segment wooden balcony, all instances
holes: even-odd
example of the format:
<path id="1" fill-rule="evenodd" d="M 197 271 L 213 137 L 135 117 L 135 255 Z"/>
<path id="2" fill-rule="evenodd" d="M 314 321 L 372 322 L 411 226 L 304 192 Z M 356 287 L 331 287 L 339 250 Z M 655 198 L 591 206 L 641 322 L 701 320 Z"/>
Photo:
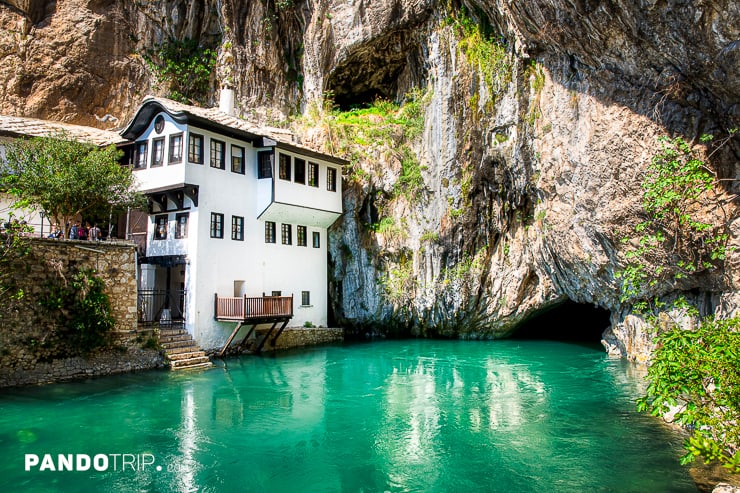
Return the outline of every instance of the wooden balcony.
<path id="1" fill-rule="evenodd" d="M 245 296 L 241 297 L 222 297 L 217 294 L 215 296 L 215 318 L 219 321 L 250 322 L 256 323 L 269 322 L 281 320 L 287 320 L 293 317 L 293 296 L 288 297 L 278 296 L 249 297 Z"/>

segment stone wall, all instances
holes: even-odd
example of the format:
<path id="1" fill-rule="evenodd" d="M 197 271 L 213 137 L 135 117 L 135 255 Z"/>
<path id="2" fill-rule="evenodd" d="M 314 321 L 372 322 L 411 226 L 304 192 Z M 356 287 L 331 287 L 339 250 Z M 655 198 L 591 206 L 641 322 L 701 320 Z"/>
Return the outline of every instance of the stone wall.
<path id="1" fill-rule="evenodd" d="M 296 327 L 294 328 L 286 328 L 276 342 L 275 346 L 271 346 L 269 340 L 263 348 L 264 352 L 330 343 L 336 342 L 340 342 L 344 340 L 343 329 L 337 328 L 308 328 Z M 269 329 L 265 328 L 257 330 L 257 335 L 262 336 L 266 334 Z"/>
<path id="2" fill-rule="evenodd" d="M 154 334 L 137 332 L 137 299 L 135 247 L 128 243 L 65 241 L 34 238 L 30 240 L 31 252 L 13 262 L 15 288 L 23 291 L 23 297 L 5 304 L 0 315 L 0 387 L 8 386 L 45 383 L 76 378 L 110 374 L 163 366 L 163 359 L 158 350 L 141 348 L 142 344 L 149 342 L 148 346 L 157 346 Z M 77 269 L 94 269 L 105 282 L 105 291 L 110 297 L 112 314 L 116 322 L 108 348 L 93 351 L 83 356 L 65 335 L 54 314 L 46 312 L 40 302 L 49 291 L 49 283 L 67 282 Z"/>

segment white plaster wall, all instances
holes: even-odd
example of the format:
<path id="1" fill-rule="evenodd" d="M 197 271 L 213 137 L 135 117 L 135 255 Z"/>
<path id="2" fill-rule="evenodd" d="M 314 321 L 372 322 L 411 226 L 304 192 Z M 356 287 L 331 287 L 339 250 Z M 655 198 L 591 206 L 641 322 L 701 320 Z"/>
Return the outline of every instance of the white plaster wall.
<path id="1" fill-rule="evenodd" d="M 154 129 L 153 118 L 145 131 L 139 137 L 136 142 L 148 140 L 147 153 L 147 169 L 134 169 L 134 173 L 138 181 L 139 190 L 144 192 L 180 183 L 184 183 L 186 174 L 187 144 L 186 126 L 175 122 L 165 113 L 159 113 L 164 116 L 165 124 L 161 134 L 157 134 Z M 170 135 L 179 133 L 183 132 L 183 160 L 179 163 L 169 164 L 170 140 Z M 164 165 L 151 168 L 152 146 L 152 140 L 161 137 L 165 137 Z"/>

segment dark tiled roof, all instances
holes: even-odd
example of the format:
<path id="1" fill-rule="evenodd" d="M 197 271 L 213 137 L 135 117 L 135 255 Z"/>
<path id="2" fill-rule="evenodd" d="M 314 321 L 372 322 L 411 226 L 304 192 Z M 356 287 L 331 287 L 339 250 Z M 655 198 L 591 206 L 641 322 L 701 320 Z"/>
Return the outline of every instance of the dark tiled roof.
<path id="1" fill-rule="evenodd" d="M 64 135 L 71 139 L 100 146 L 122 143 L 126 140 L 117 132 L 102 130 L 90 127 L 23 117 L 8 116 L 0 115 L 0 136 L 19 137 L 52 137 Z"/>

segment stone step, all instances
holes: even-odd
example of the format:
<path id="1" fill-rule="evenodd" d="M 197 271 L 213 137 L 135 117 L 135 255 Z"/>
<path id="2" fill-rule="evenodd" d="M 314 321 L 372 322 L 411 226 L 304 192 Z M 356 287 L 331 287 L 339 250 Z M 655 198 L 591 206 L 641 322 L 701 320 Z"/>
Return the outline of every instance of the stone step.
<path id="1" fill-rule="evenodd" d="M 193 341 L 191 334 L 179 334 L 181 335 L 165 336 L 160 336 L 160 343 L 165 344 L 163 343 L 178 342 L 189 341 Z"/>
<path id="2" fill-rule="evenodd" d="M 172 360 L 172 355 L 180 354 L 185 353 L 191 353 L 202 352 L 198 346 L 193 344 L 190 344 L 185 346 L 172 348 L 166 348 L 165 351 L 168 357 Z"/>
<path id="3" fill-rule="evenodd" d="M 165 350 L 167 350 L 184 347 L 190 347 L 192 346 L 197 348 L 197 344 L 191 339 L 184 340 L 172 341 L 162 342 L 161 345 Z"/>
<path id="4" fill-rule="evenodd" d="M 214 365 L 210 361 L 202 363 L 196 363 L 190 364 L 186 366 L 178 366 L 170 368 L 173 370 L 191 370 L 204 369 L 213 368 Z"/>
<path id="5" fill-rule="evenodd" d="M 212 365 L 209 358 L 205 356 L 194 357 L 185 359 L 180 359 L 171 361 L 171 369 L 181 369 L 185 367 L 193 367 L 197 365 L 202 365 L 206 364 L 208 365 Z"/>
<path id="6" fill-rule="evenodd" d="M 160 330 L 159 335 L 161 337 L 168 337 L 184 335 L 189 335 L 189 334 L 186 330 L 182 329 L 177 329 L 179 330 Z"/>
<path id="7" fill-rule="evenodd" d="M 171 361 L 181 360 L 186 359 L 198 357 L 205 356 L 205 352 L 201 350 L 192 350 L 188 352 L 184 352 L 173 354 L 168 353 L 167 356 Z"/>

